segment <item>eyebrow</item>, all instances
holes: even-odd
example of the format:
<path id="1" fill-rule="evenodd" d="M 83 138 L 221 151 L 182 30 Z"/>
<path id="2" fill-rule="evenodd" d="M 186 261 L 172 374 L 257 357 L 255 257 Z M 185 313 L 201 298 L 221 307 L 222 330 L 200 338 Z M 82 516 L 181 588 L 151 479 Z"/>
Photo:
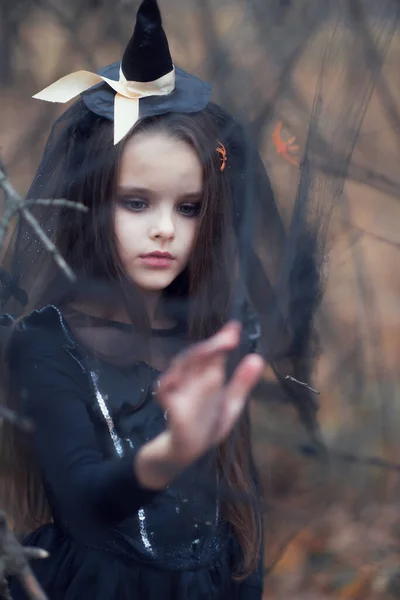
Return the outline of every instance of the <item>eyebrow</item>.
<path id="1" fill-rule="evenodd" d="M 191 201 L 199 201 L 202 197 L 202 192 L 195 192 L 193 193 L 185 194 L 182 196 L 181 197 L 182 200 Z"/>
<path id="2" fill-rule="evenodd" d="M 118 194 L 131 194 L 146 195 L 150 195 L 152 194 L 151 190 L 145 188 L 126 186 L 128 187 L 120 186 L 119 186 L 117 192 L 118 190 Z"/>
<path id="3" fill-rule="evenodd" d="M 150 196 L 154 195 L 154 191 L 145 188 L 139 187 L 133 187 L 129 186 L 125 187 L 123 186 L 119 186 L 117 191 L 118 195 L 139 195 Z M 181 200 L 190 201 L 199 201 L 202 197 L 202 191 L 198 191 L 200 192 L 195 192 L 184 194 L 180 197 Z"/>

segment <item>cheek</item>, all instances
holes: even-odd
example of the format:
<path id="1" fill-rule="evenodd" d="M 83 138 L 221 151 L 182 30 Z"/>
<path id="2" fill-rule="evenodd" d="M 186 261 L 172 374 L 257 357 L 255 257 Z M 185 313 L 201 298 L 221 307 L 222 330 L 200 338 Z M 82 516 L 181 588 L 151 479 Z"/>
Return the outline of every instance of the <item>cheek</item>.
<path id="1" fill-rule="evenodd" d="M 121 256 L 129 255 L 135 249 L 138 236 L 138 228 L 134 220 L 130 218 L 126 213 L 126 211 L 122 211 L 117 208 L 115 213 L 114 228 L 118 250 Z"/>
<path id="2" fill-rule="evenodd" d="M 189 219 L 185 221 L 185 222 L 183 227 L 181 231 L 181 235 L 182 245 L 183 246 L 182 250 L 187 259 L 193 251 L 196 241 L 200 224 L 198 219 Z"/>

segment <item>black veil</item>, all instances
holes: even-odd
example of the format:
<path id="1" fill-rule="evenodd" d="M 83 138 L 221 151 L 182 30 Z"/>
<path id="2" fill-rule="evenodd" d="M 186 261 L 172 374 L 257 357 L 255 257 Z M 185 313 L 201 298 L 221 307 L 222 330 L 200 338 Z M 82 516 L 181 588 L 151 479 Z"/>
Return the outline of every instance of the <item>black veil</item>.
<path id="1" fill-rule="evenodd" d="M 375 219 L 386 210 L 395 216 L 399 187 L 398 169 L 400 112 L 395 81 L 400 5 L 396 0 L 341 0 L 333 2 L 314 0 L 252 0 L 236 7 L 239 15 L 221 37 L 212 37 L 213 3 L 205 0 L 196 9 L 200 21 L 208 21 L 208 77 L 215 82 L 214 100 L 224 106 L 212 105 L 220 139 L 228 154 L 227 179 L 232 192 L 233 222 L 241 260 L 237 288 L 230 312 L 244 322 L 244 342 L 255 342 L 268 363 L 266 375 L 255 391 L 253 435 L 264 491 L 267 572 L 282 558 L 281 552 L 301 529 L 326 517 L 344 496 L 354 509 L 354 520 L 360 520 L 360 506 L 369 498 L 374 509 L 365 517 L 368 524 L 375 523 L 380 506 L 395 502 L 398 488 L 397 472 L 396 381 L 393 374 L 385 378 L 382 355 L 386 350 L 385 332 L 399 323 L 395 299 L 388 316 L 382 290 L 373 288 L 374 274 L 364 243 L 366 238 L 362 217 L 353 217 L 363 202 Z M 3 267 L 11 277 L 4 285 L 2 312 L 17 317 L 27 310 L 9 287 L 16 282 L 32 302 L 47 267 L 59 273 L 53 257 L 33 233 L 30 224 L 20 217 L 3 258 Z M 62 162 L 91 118 L 87 106 L 80 99 L 55 122 L 27 200 L 47 199 L 46 188 L 65 166 Z M 60 218 L 70 209 L 33 204 L 28 207 L 50 239 Z M 72 288 L 65 275 L 56 276 L 55 301 Z M 255 51 L 249 65 L 238 59 L 245 49 Z M 340 261 L 344 254 L 348 266 L 341 278 Z M 334 428 L 329 414 L 337 414 L 344 409 Z M 229 11 L 229 2 L 223 2 L 221 10 Z M 389 244 L 378 236 L 377 243 Z"/>

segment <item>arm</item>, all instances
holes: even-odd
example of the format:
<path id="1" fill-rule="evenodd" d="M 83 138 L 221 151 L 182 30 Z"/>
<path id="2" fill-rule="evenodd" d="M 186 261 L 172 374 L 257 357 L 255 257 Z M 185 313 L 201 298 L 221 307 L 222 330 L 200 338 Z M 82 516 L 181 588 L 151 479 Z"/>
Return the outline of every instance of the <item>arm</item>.
<path id="1" fill-rule="evenodd" d="M 9 353 L 11 382 L 21 401 L 21 408 L 34 423 L 35 429 L 33 444 L 44 477 L 53 494 L 63 517 L 67 523 L 73 520 L 99 519 L 112 523 L 117 523 L 135 512 L 142 506 L 152 500 L 156 493 L 141 487 L 135 475 L 133 454 L 120 459 L 105 460 L 98 446 L 94 427 L 87 410 L 85 401 L 90 393 L 89 381 L 77 362 L 63 349 L 65 341 L 57 331 L 27 330 L 14 333 Z"/>
<path id="2" fill-rule="evenodd" d="M 10 351 L 10 362 L 15 384 L 26 412 L 36 423 L 35 446 L 44 475 L 66 520 L 77 514 L 80 519 L 99 518 L 116 523 L 122 520 L 153 499 L 157 489 L 163 488 L 211 448 L 227 437 L 244 408 L 249 392 L 261 375 L 264 361 L 252 354 L 241 361 L 227 385 L 225 381 L 225 364 L 227 355 L 239 344 L 240 327 L 235 322 L 228 324 L 212 337 L 193 346 L 177 357 L 160 381 L 158 400 L 163 409 L 169 411 L 168 428 L 145 446 L 135 456 L 105 461 L 97 445 L 95 431 L 86 409 L 85 399 L 90 390 L 87 376 L 64 348 L 66 340 L 57 320 L 57 329 L 27 328 L 14 333 Z M 34 315 L 29 325 L 36 323 L 39 315 Z"/>

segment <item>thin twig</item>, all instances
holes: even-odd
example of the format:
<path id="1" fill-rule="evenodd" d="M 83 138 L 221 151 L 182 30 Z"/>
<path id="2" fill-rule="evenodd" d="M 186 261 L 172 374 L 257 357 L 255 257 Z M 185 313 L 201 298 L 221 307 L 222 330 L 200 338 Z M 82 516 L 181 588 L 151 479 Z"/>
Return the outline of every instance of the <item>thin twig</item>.
<path id="1" fill-rule="evenodd" d="M 44 231 L 37 220 L 28 209 L 29 206 L 40 205 L 50 206 L 50 205 L 67 207 L 82 211 L 89 210 L 84 205 L 63 199 L 52 199 L 25 200 L 18 194 L 7 177 L 3 166 L 0 161 L 0 188 L 5 192 L 5 200 L 3 212 L 0 222 L 0 250 L 4 243 L 11 221 L 18 212 L 42 243 L 44 247 L 52 256 L 54 260 L 70 281 L 75 282 L 75 275 L 62 256 L 54 244 Z M 0 404 L 0 423 L 5 420 L 25 431 L 32 431 L 32 423 L 28 420 L 18 416 L 15 412 Z"/>
<path id="2" fill-rule="evenodd" d="M 400 463 L 372 455 L 360 455 L 356 453 L 348 452 L 339 450 L 335 447 L 325 443 L 323 453 L 316 447 L 309 444 L 305 444 L 296 440 L 290 432 L 284 432 L 279 429 L 273 429 L 269 427 L 264 427 L 263 432 L 264 439 L 268 440 L 268 444 L 282 450 L 291 452 L 294 455 L 301 455 L 311 461 L 322 461 L 326 464 L 332 465 L 349 464 L 355 464 L 361 467 L 378 469 L 400 473 Z"/>
<path id="3" fill-rule="evenodd" d="M 21 198 L 17 193 L 6 176 L 1 165 L 0 166 L 0 188 L 5 192 L 5 204 L 2 217 L 0 221 L 0 249 L 2 248 L 11 220 L 19 209 L 23 202 Z"/>
<path id="4" fill-rule="evenodd" d="M 45 249 L 52 255 L 54 260 L 59 267 L 70 281 L 75 282 L 75 276 L 72 270 L 61 255 L 57 248 L 41 227 L 37 220 L 27 208 L 32 205 L 48 205 L 63 206 L 86 212 L 87 208 L 81 204 L 62 199 L 49 200 L 45 199 L 31 200 L 24 200 L 16 191 L 7 177 L 1 164 L 0 165 L 0 188 L 5 192 L 5 204 L 3 214 L 0 223 L 0 248 L 2 247 L 12 219 L 19 212 L 21 216 L 29 225 L 42 243 Z"/>
<path id="5" fill-rule="evenodd" d="M 388 239 L 383 236 L 373 232 L 365 229 L 356 225 L 350 221 L 344 218 L 340 219 L 354 230 L 358 232 L 362 235 L 367 236 L 377 241 L 390 246 L 397 250 L 400 250 L 400 242 L 393 240 Z"/>
<path id="6" fill-rule="evenodd" d="M 42 243 L 45 249 L 52 255 L 54 260 L 59 267 L 65 274 L 70 281 L 75 282 L 75 275 L 62 256 L 55 245 L 45 233 L 36 219 L 25 207 L 22 208 L 20 208 L 20 214 L 30 226 Z"/>
<path id="7" fill-rule="evenodd" d="M 316 395 L 320 395 L 320 392 L 317 390 L 308 385 L 308 384 L 298 380 L 295 378 L 291 376 L 287 375 L 286 377 L 285 375 L 285 380 L 290 381 L 307 389 Z"/>
<path id="8" fill-rule="evenodd" d="M 14 535 L 9 526 L 5 513 L 0 510 L 0 594 L 5 599 L 10 598 L 7 582 L 7 577 L 15 577 L 20 583 L 31 600 L 48 600 L 47 596 L 33 574 L 29 564 L 29 560 L 36 559 L 43 559 L 49 557 L 48 552 L 40 548 L 28 547 L 24 547 L 17 539 Z"/>
<path id="9" fill-rule="evenodd" d="M 88 208 L 84 205 L 80 203 L 71 201 L 64 199 L 39 199 L 35 200 L 27 200 L 23 203 L 25 207 L 41 205 L 46 206 L 56 206 L 61 207 L 72 208 L 84 212 L 88 212 Z"/>

